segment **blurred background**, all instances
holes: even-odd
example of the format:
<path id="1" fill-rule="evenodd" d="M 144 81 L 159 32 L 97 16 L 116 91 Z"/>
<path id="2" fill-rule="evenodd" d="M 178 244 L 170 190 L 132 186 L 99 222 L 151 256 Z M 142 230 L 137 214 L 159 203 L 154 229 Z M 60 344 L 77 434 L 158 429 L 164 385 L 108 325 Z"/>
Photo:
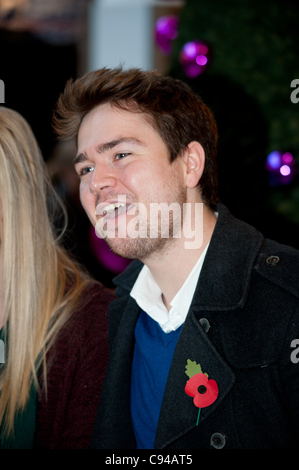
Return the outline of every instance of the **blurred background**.
<path id="1" fill-rule="evenodd" d="M 287 0 L 180 0 L 0 0 L 0 102 L 20 112 L 29 122 L 37 138 L 57 190 L 67 206 L 69 214 L 69 228 L 65 241 L 66 245 L 93 276 L 107 286 L 112 288 L 112 278 L 126 267 L 129 262 L 111 253 L 104 242 L 96 237 L 79 201 L 79 181 L 72 165 L 75 150 L 73 143 L 57 143 L 51 127 L 51 115 L 57 99 L 67 80 L 104 66 L 140 67 L 145 70 L 156 69 L 163 74 L 184 80 L 201 96 L 214 113 L 219 129 L 219 190 L 221 199 L 235 216 L 253 225 L 266 236 L 299 249 L 299 95 L 299 59 L 298 55 L 299 33 L 299 3 Z"/>

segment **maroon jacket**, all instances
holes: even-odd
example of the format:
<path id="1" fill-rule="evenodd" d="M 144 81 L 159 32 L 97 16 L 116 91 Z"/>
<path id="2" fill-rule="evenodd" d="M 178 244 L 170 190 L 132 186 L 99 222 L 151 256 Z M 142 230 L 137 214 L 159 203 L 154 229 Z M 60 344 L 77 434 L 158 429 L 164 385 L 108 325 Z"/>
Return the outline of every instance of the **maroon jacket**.
<path id="1" fill-rule="evenodd" d="M 44 391 L 39 394 L 36 424 L 35 448 L 59 448 L 78 449 L 89 448 L 102 385 L 108 360 L 108 320 L 107 311 L 109 303 L 116 298 L 113 293 L 98 283 L 94 283 L 82 293 L 83 306 L 81 304 L 62 330 L 54 346 L 50 352 L 50 368 L 48 374 L 48 391 L 47 400 Z"/>

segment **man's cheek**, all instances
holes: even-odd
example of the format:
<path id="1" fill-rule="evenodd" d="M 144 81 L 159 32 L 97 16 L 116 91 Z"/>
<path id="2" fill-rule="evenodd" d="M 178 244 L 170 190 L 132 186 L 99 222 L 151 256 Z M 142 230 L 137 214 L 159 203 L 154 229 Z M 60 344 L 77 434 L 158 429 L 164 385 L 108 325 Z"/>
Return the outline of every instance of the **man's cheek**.
<path id="1" fill-rule="evenodd" d="M 80 199 L 81 203 L 89 218 L 91 222 L 94 226 L 96 225 L 95 206 L 94 196 L 91 194 L 85 185 L 81 183 L 80 186 Z"/>

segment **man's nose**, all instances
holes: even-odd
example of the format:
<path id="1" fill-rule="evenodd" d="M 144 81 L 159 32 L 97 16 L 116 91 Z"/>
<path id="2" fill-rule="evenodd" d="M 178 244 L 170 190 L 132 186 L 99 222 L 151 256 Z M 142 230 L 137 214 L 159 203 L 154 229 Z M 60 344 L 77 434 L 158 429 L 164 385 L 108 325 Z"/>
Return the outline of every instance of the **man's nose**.
<path id="1" fill-rule="evenodd" d="M 117 181 L 116 177 L 113 172 L 113 170 L 109 169 L 106 168 L 101 165 L 100 167 L 96 166 L 93 172 L 92 177 L 89 184 L 90 188 L 90 192 L 94 193 L 98 193 L 102 190 L 106 188 L 113 188 L 117 185 Z"/>

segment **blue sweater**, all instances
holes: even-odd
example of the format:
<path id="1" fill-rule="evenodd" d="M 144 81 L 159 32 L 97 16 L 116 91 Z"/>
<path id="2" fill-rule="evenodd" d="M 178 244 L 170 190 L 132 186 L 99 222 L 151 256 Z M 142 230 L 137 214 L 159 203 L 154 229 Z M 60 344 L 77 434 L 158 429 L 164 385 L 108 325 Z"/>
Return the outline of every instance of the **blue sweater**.
<path id="1" fill-rule="evenodd" d="M 170 367 L 177 341 L 182 327 L 170 333 L 164 333 L 159 324 L 142 310 L 135 328 L 135 347 L 132 365 L 131 384 L 131 413 L 133 426 L 138 449 L 154 449 L 155 437 L 161 406 Z"/>

